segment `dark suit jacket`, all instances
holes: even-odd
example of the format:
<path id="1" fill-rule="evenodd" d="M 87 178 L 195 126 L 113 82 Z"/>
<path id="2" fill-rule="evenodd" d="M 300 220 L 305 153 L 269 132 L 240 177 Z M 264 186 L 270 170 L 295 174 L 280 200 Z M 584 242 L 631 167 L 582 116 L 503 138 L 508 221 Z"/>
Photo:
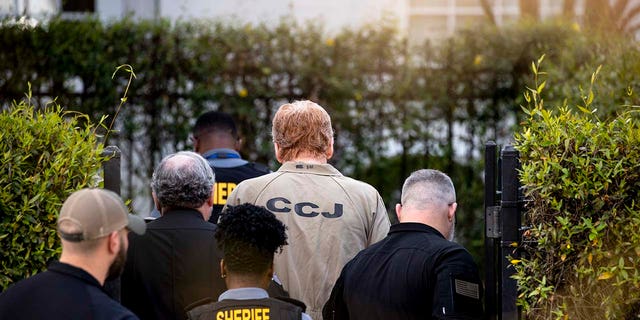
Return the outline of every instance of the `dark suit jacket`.
<path id="1" fill-rule="evenodd" d="M 122 304 L 131 310 L 142 319 L 187 319 L 185 307 L 195 302 L 207 298 L 216 300 L 226 287 L 221 275 L 219 263 L 222 257 L 214 237 L 216 226 L 204 220 L 198 211 L 191 209 L 179 209 L 167 212 L 161 217 L 147 224 L 147 230 L 143 237 L 130 233 L 127 262 L 122 277 Z"/>
<path id="2" fill-rule="evenodd" d="M 10 319 L 14 320 L 27 319 L 61 319 L 128 320 L 138 319 L 133 314 L 107 295 L 102 286 L 93 276 L 84 270 L 74 266 L 56 261 L 51 264 L 46 271 L 16 283 L 0 294 L 0 319 Z"/>

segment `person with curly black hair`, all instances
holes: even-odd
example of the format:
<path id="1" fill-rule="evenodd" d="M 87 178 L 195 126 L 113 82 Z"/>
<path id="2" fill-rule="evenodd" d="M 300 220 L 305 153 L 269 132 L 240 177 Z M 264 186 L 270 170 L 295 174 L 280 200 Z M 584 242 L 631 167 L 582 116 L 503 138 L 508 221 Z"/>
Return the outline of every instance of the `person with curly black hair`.
<path id="1" fill-rule="evenodd" d="M 311 319 L 304 311 L 305 306 L 302 302 L 285 298 L 270 298 L 266 290 L 269 286 L 273 275 L 273 264 L 274 254 L 282 249 L 288 243 L 284 224 L 277 219 L 274 214 L 264 208 L 249 204 L 243 204 L 236 206 L 229 206 L 221 216 L 215 236 L 219 247 L 223 253 L 223 258 L 220 263 L 221 277 L 225 280 L 228 290 L 220 295 L 218 302 L 201 305 L 191 309 L 188 313 L 189 319 L 207 320 L 212 319 L 270 319 L 274 320 L 281 319 Z"/>

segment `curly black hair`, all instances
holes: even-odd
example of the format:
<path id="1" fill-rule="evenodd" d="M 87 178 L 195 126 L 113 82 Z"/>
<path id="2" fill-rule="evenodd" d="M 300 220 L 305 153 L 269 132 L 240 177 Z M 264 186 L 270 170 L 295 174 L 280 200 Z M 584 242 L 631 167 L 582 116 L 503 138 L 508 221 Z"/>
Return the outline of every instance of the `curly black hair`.
<path id="1" fill-rule="evenodd" d="M 227 271 L 248 274 L 259 274 L 268 269 L 273 260 L 274 254 L 287 244 L 286 228 L 284 224 L 277 219 L 274 214 L 262 207 L 246 204 L 235 206 L 230 206 L 222 213 L 215 236 L 219 246 L 223 253 Z"/>

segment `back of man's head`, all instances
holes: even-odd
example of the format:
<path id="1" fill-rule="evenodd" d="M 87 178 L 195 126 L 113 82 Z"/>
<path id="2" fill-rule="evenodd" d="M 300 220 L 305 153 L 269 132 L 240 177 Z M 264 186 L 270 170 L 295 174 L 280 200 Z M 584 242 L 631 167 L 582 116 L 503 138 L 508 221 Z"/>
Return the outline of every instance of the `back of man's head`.
<path id="1" fill-rule="evenodd" d="M 273 261 L 274 253 L 287 244 L 284 224 L 277 219 L 274 214 L 264 208 L 249 204 L 228 207 L 221 216 L 215 236 L 219 246 L 223 252 L 226 269 L 231 273 L 247 275 L 260 275 L 267 271 Z"/>
<path id="2" fill-rule="evenodd" d="M 445 174 L 437 170 L 429 169 L 423 169 L 413 172 L 405 181 L 402 189 L 401 202 L 404 207 L 408 206 L 420 210 L 424 210 L 430 208 L 446 207 L 456 201 L 456 195 L 454 186 L 450 178 Z"/>
<path id="3" fill-rule="evenodd" d="M 188 151 L 184 151 L 166 156 L 160 163 L 155 170 L 152 177 L 151 187 L 159 206 L 164 209 L 173 208 L 199 208 L 211 197 L 215 178 L 214 172 L 204 158 L 196 153 Z"/>
<path id="4" fill-rule="evenodd" d="M 325 157 L 333 142 L 333 131 L 329 114 L 319 105 L 311 101 L 296 101 L 292 103 L 282 105 L 275 114 L 272 125 L 272 134 L 273 142 L 277 144 L 280 149 L 280 157 L 281 161 L 291 161 L 301 154 L 305 154 L 320 158 Z"/>
<path id="5" fill-rule="evenodd" d="M 238 133 L 236 125 L 232 117 L 227 113 L 216 111 L 210 111 L 204 113 L 198 117 L 192 131 L 194 138 L 197 138 L 210 133 L 222 133 L 227 134 L 236 139 L 238 139 Z"/>
<path id="6" fill-rule="evenodd" d="M 63 249 L 72 250 L 77 254 L 88 254 L 97 247 L 99 241 L 115 231 L 119 231 L 126 228 L 138 234 L 144 234 L 146 227 L 142 219 L 129 213 L 120 196 L 109 190 L 94 188 L 85 188 L 72 193 L 64 202 L 57 220 L 57 231 L 63 242 Z"/>

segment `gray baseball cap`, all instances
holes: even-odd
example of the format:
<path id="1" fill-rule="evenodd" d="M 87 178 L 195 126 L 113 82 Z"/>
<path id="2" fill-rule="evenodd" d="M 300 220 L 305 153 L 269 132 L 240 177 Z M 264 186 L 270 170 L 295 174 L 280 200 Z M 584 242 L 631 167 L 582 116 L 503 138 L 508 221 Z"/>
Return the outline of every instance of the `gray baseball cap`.
<path id="1" fill-rule="evenodd" d="M 112 232 L 127 228 L 137 234 L 142 235 L 146 230 L 146 226 L 143 219 L 133 214 L 129 214 L 127 208 L 120 197 L 115 193 L 108 190 L 96 188 L 85 188 L 77 191 L 71 194 L 64 202 L 57 222 L 57 227 L 58 233 L 62 239 L 74 242 L 96 239 L 106 236 Z"/>

